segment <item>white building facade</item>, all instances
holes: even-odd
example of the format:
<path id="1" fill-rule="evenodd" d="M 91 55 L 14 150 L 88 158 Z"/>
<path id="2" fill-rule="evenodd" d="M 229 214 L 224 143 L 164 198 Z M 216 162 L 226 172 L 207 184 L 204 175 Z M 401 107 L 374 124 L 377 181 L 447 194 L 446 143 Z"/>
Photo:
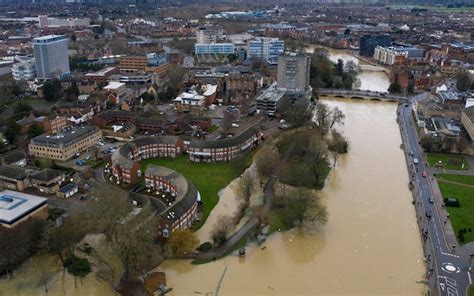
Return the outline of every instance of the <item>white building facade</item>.
<path id="1" fill-rule="evenodd" d="M 33 48 L 34 50 L 37 78 L 43 80 L 57 78 L 61 79 L 70 76 L 70 69 L 67 39 L 62 35 L 48 35 L 33 39 Z"/>

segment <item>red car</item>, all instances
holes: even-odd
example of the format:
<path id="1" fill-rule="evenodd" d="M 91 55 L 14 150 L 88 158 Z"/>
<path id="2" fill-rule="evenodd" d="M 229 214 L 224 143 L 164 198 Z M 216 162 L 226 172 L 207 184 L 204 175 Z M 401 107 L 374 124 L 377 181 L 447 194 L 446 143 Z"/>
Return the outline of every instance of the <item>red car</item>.
<path id="1" fill-rule="evenodd" d="M 425 179 L 427 177 L 427 173 L 425 170 L 422 174 L 422 175 Z"/>

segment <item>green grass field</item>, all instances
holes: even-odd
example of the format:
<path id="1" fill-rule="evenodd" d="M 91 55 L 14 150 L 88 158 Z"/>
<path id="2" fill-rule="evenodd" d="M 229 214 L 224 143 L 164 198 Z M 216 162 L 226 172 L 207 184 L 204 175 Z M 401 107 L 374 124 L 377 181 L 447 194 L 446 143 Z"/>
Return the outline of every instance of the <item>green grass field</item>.
<path id="1" fill-rule="evenodd" d="M 207 163 L 198 163 L 190 162 L 187 156 L 182 156 L 176 159 L 164 158 L 156 158 L 144 160 L 140 163 L 143 172 L 149 164 L 154 164 L 166 167 L 177 171 L 190 180 L 200 192 L 203 204 L 203 212 L 201 220 L 197 227 L 198 228 L 203 225 L 212 209 L 214 208 L 218 201 L 218 192 L 225 187 L 234 179 L 241 175 L 244 170 L 250 166 L 254 153 L 249 153 L 242 159 L 238 159 L 231 162 Z"/>
<path id="2" fill-rule="evenodd" d="M 439 182 L 439 186 L 441 190 L 442 194 L 444 198 L 455 198 L 459 200 L 461 207 L 457 208 L 453 207 L 447 207 L 454 230 L 457 235 L 460 229 L 467 228 L 474 229 L 474 189 L 460 185 Z M 474 241 L 474 232 L 468 232 L 464 235 L 465 243 Z"/>
<path id="3" fill-rule="evenodd" d="M 465 184 L 474 186 L 474 176 L 464 175 L 444 174 L 437 174 L 437 178 L 439 179 L 451 181 Z"/>
<path id="4" fill-rule="evenodd" d="M 443 167 L 447 169 L 456 170 L 465 170 L 469 169 L 469 165 L 465 158 L 461 155 L 452 154 L 432 153 L 426 153 L 428 162 L 431 167 Z"/>

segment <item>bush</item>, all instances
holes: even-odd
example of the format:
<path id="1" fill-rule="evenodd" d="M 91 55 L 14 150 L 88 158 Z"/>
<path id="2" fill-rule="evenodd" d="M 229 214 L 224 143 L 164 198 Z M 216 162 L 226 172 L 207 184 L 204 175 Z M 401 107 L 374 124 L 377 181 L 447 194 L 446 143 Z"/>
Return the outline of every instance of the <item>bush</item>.
<path id="1" fill-rule="evenodd" d="M 210 250 L 211 248 L 212 250 L 212 243 L 210 242 L 206 242 L 198 246 L 196 250 L 200 252 L 206 252 Z"/>
<path id="2" fill-rule="evenodd" d="M 66 261 L 65 265 L 67 268 L 68 272 L 75 276 L 84 277 L 91 272 L 91 267 L 89 261 L 85 258 L 81 258 L 74 256 L 71 257 L 71 258 Z"/>

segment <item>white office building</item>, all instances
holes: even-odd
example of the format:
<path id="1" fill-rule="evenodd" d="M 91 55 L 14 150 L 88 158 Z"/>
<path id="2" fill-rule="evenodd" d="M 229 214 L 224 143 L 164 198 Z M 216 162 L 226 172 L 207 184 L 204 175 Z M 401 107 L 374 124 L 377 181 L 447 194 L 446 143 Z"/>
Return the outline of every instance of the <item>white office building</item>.
<path id="1" fill-rule="evenodd" d="M 42 80 L 47 79 L 58 78 L 62 79 L 70 75 L 70 70 L 67 39 L 62 35 L 49 35 L 36 38 L 33 40 L 33 44 L 36 66 L 37 78 Z"/>
<path id="2" fill-rule="evenodd" d="M 18 62 L 13 65 L 12 70 L 13 79 L 17 81 L 23 81 L 32 80 L 36 78 L 36 70 L 35 59 L 30 57 L 20 57 L 18 56 L 14 59 Z"/>
<path id="3" fill-rule="evenodd" d="M 248 41 L 248 46 L 247 55 L 249 59 L 261 59 L 266 62 L 270 64 L 278 64 L 278 56 L 284 53 L 284 41 L 277 38 L 259 37 Z"/>

